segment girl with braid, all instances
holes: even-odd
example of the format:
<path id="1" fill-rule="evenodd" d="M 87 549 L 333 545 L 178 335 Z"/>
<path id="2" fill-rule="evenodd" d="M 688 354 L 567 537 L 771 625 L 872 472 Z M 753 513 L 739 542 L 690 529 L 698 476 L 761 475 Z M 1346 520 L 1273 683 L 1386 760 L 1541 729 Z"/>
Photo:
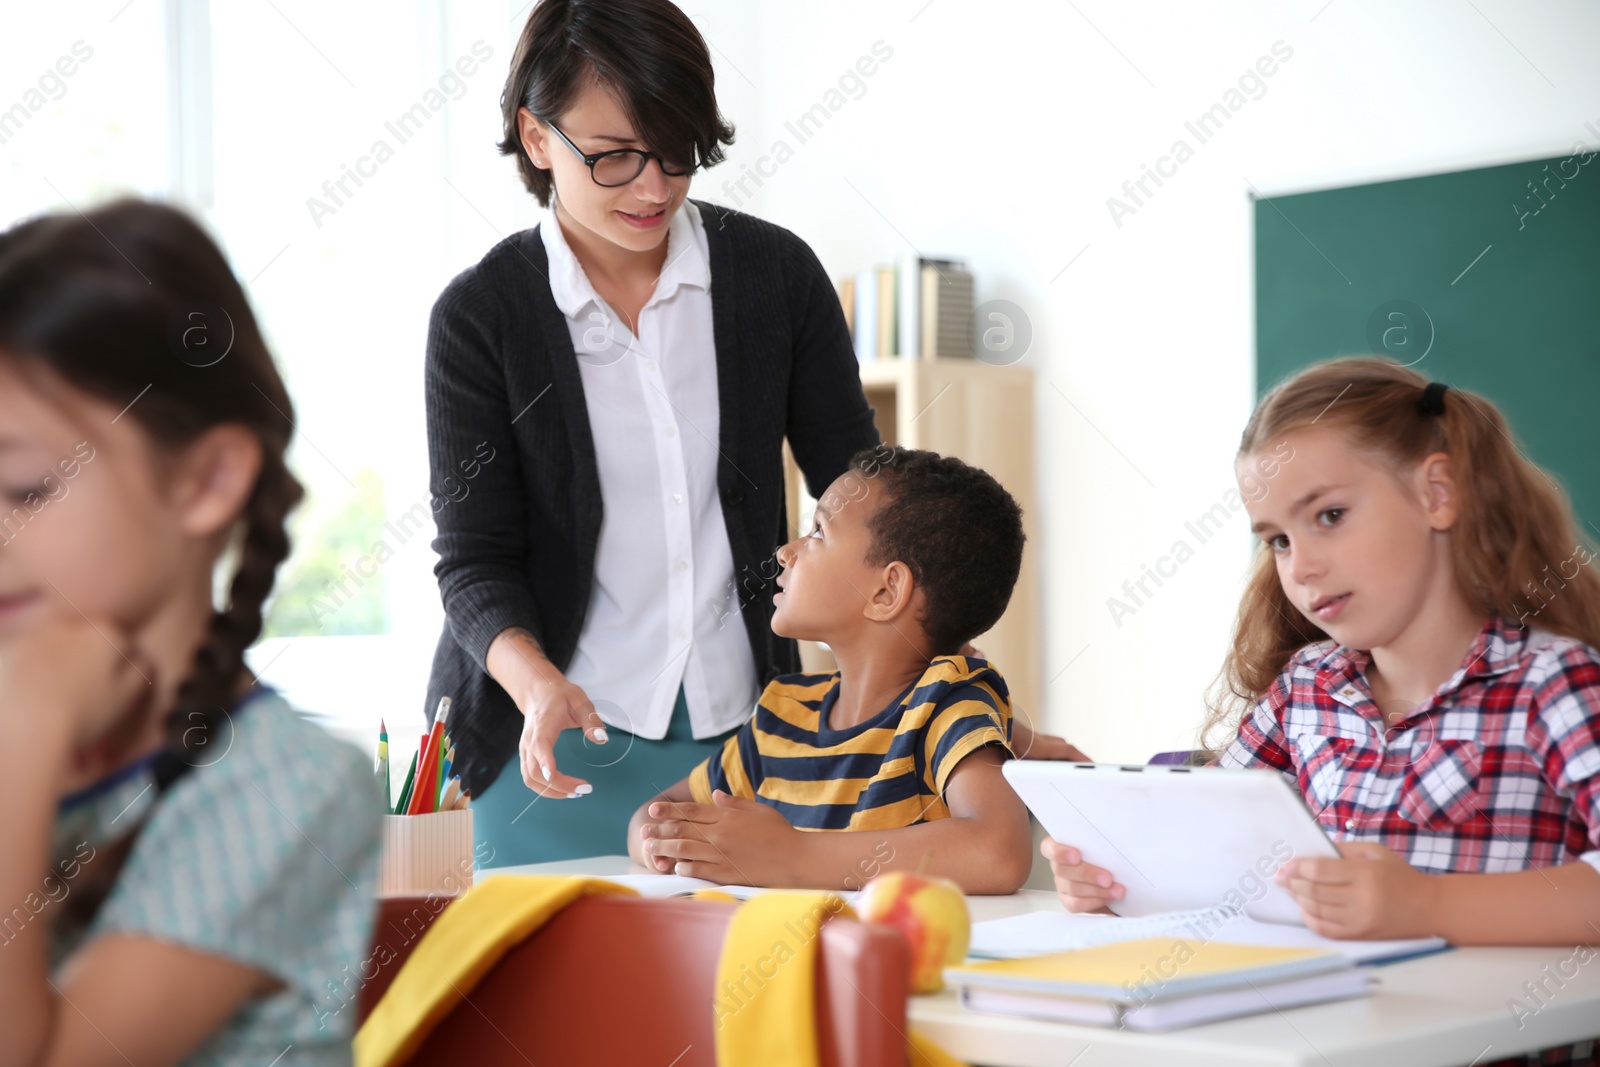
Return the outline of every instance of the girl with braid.
<path id="1" fill-rule="evenodd" d="M 356 996 L 371 935 L 382 803 L 364 756 L 300 717 L 245 667 L 243 652 L 260 635 L 263 604 L 289 547 L 284 518 L 302 494 L 284 459 L 294 426 L 291 404 L 241 289 L 216 245 L 179 211 L 126 200 L 89 213 L 40 217 L 0 235 L 0 732 L 6 754 L 0 854 L 0 1066 L 349 1063 Z M 215 608 L 214 574 L 223 566 L 230 577 Z"/>

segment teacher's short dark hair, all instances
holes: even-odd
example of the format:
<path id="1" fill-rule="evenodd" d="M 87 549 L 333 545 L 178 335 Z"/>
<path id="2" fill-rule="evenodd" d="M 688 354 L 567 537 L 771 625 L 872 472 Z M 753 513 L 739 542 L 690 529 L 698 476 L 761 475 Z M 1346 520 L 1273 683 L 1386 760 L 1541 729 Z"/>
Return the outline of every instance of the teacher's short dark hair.
<path id="1" fill-rule="evenodd" d="M 724 161 L 722 146 L 733 144 L 734 128 L 719 112 L 714 92 L 714 74 L 706 42 L 691 20 L 669 0 L 539 0 L 520 35 L 501 99 L 504 138 L 497 144 L 501 155 L 514 155 L 525 186 L 544 206 L 549 204 L 554 185 L 549 171 L 534 167 L 522 145 L 517 119 L 519 107 L 525 107 L 543 122 L 559 120 L 592 77 L 617 96 L 643 144 L 660 156 L 705 168 Z"/>
<path id="2" fill-rule="evenodd" d="M 991 474 L 958 459 L 928 451 L 881 445 L 852 456 L 851 467 L 858 475 L 881 483 L 887 492 L 866 523 L 873 544 L 867 563 L 878 567 L 897 560 L 906 564 L 916 586 L 924 591 L 925 608 L 921 624 L 934 656 L 957 654 L 968 641 L 990 629 L 1004 613 L 1019 575 L 1025 540 L 1021 506 Z"/>

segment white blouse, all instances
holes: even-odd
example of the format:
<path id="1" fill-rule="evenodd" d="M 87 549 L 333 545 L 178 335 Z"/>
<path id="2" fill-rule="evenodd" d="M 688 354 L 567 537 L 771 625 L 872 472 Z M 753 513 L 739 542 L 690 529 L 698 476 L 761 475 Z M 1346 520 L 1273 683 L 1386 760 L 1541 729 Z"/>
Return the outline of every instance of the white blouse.
<path id="1" fill-rule="evenodd" d="M 756 666 L 733 588 L 733 561 L 717 486 L 720 418 L 708 248 L 699 209 L 687 200 L 668 223 L 666 262 L 654 291 L 639 314 L 637 338 L 594 289 L 567 242 L 551 204 L 539 229 L 549 258 L 551 291 L 569 326 L 578 362 L 597 460 L 603 510 L 591 600 L 567 677 L 587 693 L 605 723 L 653 740 L 666 734 L 680 683 L 684 691 L 694 737 L 703 739 L 739 726 L 748 718 L 758 695 Z"/>

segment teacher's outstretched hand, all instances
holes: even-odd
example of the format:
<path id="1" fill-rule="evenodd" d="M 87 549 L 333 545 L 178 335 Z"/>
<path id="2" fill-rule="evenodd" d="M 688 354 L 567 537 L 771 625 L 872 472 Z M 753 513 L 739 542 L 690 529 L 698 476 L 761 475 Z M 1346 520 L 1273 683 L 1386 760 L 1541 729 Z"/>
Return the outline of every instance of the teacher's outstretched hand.
<path id="1" fill-rule="evenodd" d="M 583 689 L 570 681 L 547 658 L 532 635 L 517 627 L 502 632 L 491 645 L 486 663 L 491 674 L 511 693 L 524 718 L 519 745 L 520 768 L 524 784 L 543 797 L 569 799 L 592 793 L 591 783 L 560 772 L 555 762 L 554 745 L 563 730 L 580 729 L 588 739 L 603 745 L 609 740 L 603 722 Z"/>

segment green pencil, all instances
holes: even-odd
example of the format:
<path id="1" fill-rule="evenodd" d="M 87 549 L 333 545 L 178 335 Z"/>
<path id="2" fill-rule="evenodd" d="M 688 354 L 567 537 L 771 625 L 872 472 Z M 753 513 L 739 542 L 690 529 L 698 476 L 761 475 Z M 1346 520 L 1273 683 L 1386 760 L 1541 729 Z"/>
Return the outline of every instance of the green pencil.
<path id="1" fill-rule="evenodd" d="M 448 738 L 441 738 L 441 742 L 438 747 L 437 760 L 436 788 L 433 802 L 430 806 L 430 811 L 436 811 L 440 810 L 438 805 L 443 796 L 445 781 L 444 773 L 446 764 L 445 751 Z"/>
<path id="2" fill-rule="evenodd" d="M 418 756 L 414 755 L 406 775 L 400 796 L 391 814 L 404 814 L 408 807 L 416 775 Z"/>

